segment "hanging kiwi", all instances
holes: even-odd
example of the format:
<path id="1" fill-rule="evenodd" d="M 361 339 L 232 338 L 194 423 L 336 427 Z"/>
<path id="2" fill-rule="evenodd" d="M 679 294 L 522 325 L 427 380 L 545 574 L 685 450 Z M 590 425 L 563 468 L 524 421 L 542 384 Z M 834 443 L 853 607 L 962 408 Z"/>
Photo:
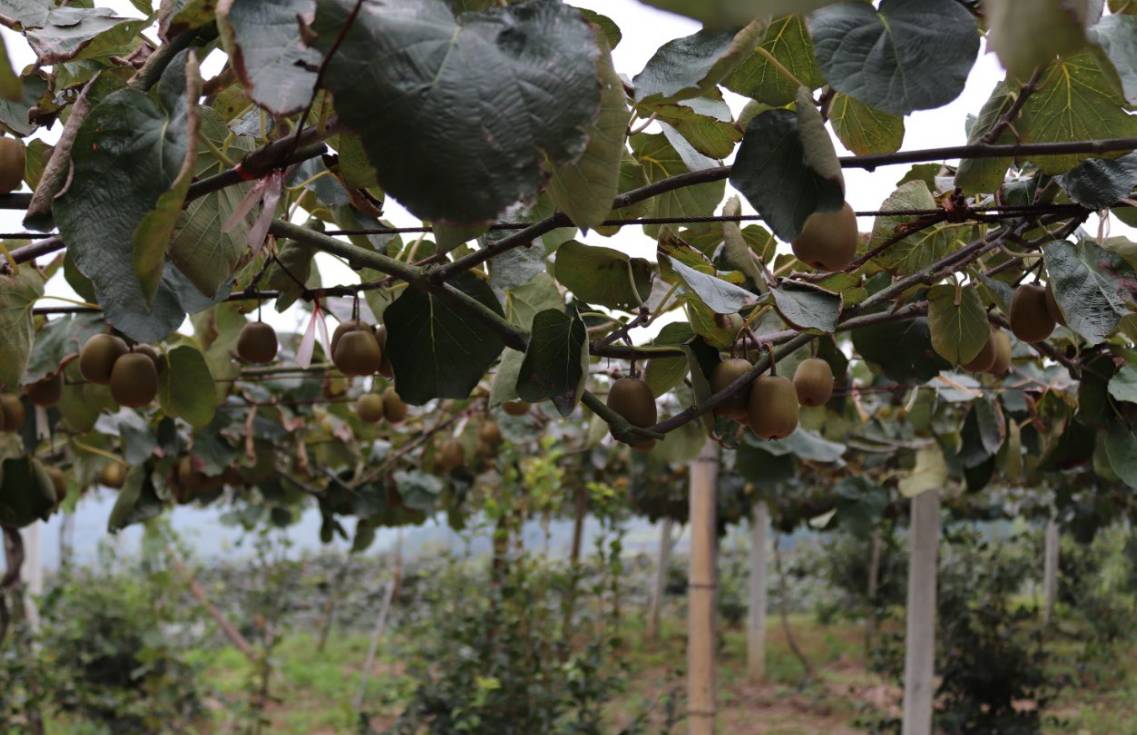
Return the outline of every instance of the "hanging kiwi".
<path id="1" fill-rule="evenodd" d="M 785 377 L 773 375 L 765 375 L 756 380 L 751 389 L 749 404 L 749 420 L 752 431 L 759 437 L 767 439 L 782 439 L 793 433 L 797 428 L 799 417 L 799 404 L 797 392 L 794 383 Z"/>
<path id="2" fill-rule="evenodd" d="M 384 403 L 383 399 L 380 395 L 373 393 L 368 393 L 359 397 L 356 403 L 356 412 L 360 419 L 368 423 L 377 423 L 384 418 Z"/>
<path id="3" fill-rule="evenodd" d="M 112 370 L 115 362 L 130 351 L 125 341 L 116 336 L 108 334 L 98 334 L 91 337 L 84 345 L 80 352 L 79 367 L 82 377 L 88 382 L 101 385 L 106 385 L 110 383 Z"/>
<path id="4" fill-rule="evenodd" d="M 333 361 L 337 368 L 346 375 L 353 376 L 365 376 L 377 373 L 382 366 L 382 352 L 374 333 L 368 328 L 359 328 L 343 333 L 333 350 Z"/>
<path id="5" fill-rule="evenodd" d="M 1068 326 L 1065 318 L 1055 298 L 1052 285 L 1048 284 L 1045 289 L 1046 302 L 1047 310 L 1052 319 L 1058 324 L 1064 326 Z"/>
<path id="6" fill-rule="evenodd" d="M 825 360 L 818 358 L 810 358 L 801 362 L 795 371 L 793 382 L 800 405 L 808 407 L 817 407 L 826 404 L 833 395 L 835 381 L 831 366 Z"/>
<path id="7" fill-rule="evenodd" d="M 964 365 L 965 370 L 978 373 L 987 372 L 991 370 L 995 362 L 995 335 L 996 331 L 992 326 L 989 330 L 989 336 L 983 347 L 974 359 Z"/>
<path id="8" fill-rule="evenodd" d="M 15 191 L 21 187 L 25 173 L 26 157 L 25 148 L 21 141 L 3 136 L 0 140 L 0 193 L 6 194 Z"/>
<path id="9" fill-rule="evenodd" d="M 364 324 L 357 320 L 347 320 L 339 323 L 333 333 L 330 343 L 330 348 L 334 356 L 335 352 L 340 340 L 345 333 L 367 328 Z"/>
<path id="10" fill-rule="evenodd" d="M 653 426 L 657 420 L 657 409 L 653 394 L 645 381 L 637 378 L 621 378 L 613 383 L 610 388 L 606 405 L 636 427 L 645 428 Z M 633 448 L 643 451 L 647 451 L 654 447 L 656 440 L 648 439 L 633 445 Z"/>
<path id="11" fill-rule="evenodd" d="M 26 411 L 21 401 L 17 395 L 11 394 L 4 394 L 0 396 L 0 411 L 3 415 L 3 430 L 12 433 L 20 432 L 26 418 Z"/>
<path id="12" fill-rule="evenodd" d="M 1043 286 L 1023 284 L 1016 289 L 1011 304 L 1009 318 L 1011 328 L 1016 337 L 1025 342 L 1035 343 L 1047 339 L 1056 327 L 1056 320 L 1047 304 L 1047 291 Z"/>
<path id="13" fill-rule="evenodd" d="M 398 424 L 406 419 L 408 411 L 407 407 L 393 387 L 387 387 L 382 394 L 383 413 L 388 422 L 392 424 Z"/>
<path id="14" fill-rule="evenodd" d="M 124 465 L 117 461 L 113 461 L 104 465 L 100 473 L 100 481 L 102 485 L 114 489 L 119 489 L 123 487 L 126 479 L 126 470 Z"/>
<path id="15" fill-rule="evenodd" d="M 807 219 L 799 236 L 792 244 L 794 255 L 803 262 L 818 270 L 832 272 L 844 270 L 855 258 L 859 237 L 857 221 L 854 211 L 847 202 L 837 211 L 816 211 Z"/>
<path id="16" fill-rule="evenodd" d="M 242 329 L 238 338 L 237 349 L 238 354 L 243 361 L 253 364 L 264 364 L 271 363 L 276 357 L 279 345 L 275 330 L 269 325 L 260 321 L 247 323 Z"/>
<path id="17" fill-rule="evenodd" d="M 507 401 L 502 404 L 502 408 L 508 415 L 517 417 L 527 415 L 531 409 L 531 405 L 527 402 L 519 400 L 514 401 Z"/>
<path id="18" fill-rule="evenodd" d="M 730 358 L 720 362 L 714 368 L 711 378 L 711 385 L 712 393 L 716 394 L 722 391 L 736 380 L 749 372 L 754 367 L 748 360 L 737 358 Z M 750 387 L 746 386 L 717 407 L 713 412 L 717 415 L 741 423 L 747 421 L 747 410 Z"/>
<path id="19" fill-rule="evenodd" d="M 145 344 L 136 344 L 131 351 L 145 355 L 152 361 L 156 369 L 160 372 L 162 369 L 162 355 L 159 349 L 151 345 Z"/>
<path id="20" fill-rule="evenodd" d="M 1004 331 L 1000 329 L 993 332 L 992 337 L 992 343 L 994 355 L 994 359 L 991 367 L 989 370 L 990 374 L 999 377 L 1005 376 L 1010 370 L 1012 365 L 1012 344 L 1009 335 Z"/>
<path id="21" fill-rule="evenodd" d="M 480 441 L 490 448 L 495 450 L 503 441 L 503 435 L 497 423 L 491 420 L 486 420 L 481 425 L 479 429 L 479 437 Z"/>
<path id="22" fill-rule="evenodd" d="M 157 395 L 159 387 L 158 372 L 153 361 L 146 353 L 132 352 L 118 358 L 114 363 L 110 383 L 111 394 L 115 401 L 121 405 L 132 408 L 140 408 L 151 403 Z"/>
<path id="23" fill-rule="evenodd" d="M 25 389 L 30 401 L 36 406 L 49 407 L 58 404 L 62 396 L 63 384 L 63 377 L 61 372 L 46 377 L 29 385 Z"/>
<path id="24" fill-rule="evenodd" d="M 437 450 L 434 459 L 435 468 L 444 473 L 448 473 L 462 466 L 465 462 L 465 453 L 461 444 L 455 439 L 451 438 L 444 442 Z"/>

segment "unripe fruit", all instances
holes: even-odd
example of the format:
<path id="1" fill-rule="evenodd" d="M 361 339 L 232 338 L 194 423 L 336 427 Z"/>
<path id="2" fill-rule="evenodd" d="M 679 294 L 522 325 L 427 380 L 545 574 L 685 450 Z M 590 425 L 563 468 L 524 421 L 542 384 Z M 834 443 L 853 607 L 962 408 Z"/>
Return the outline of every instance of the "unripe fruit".
<path id="1" fill-rule="evenodd" d="M 1047 293 L 1045 288 L 1037 285 L 1021 285 L 1015 290 L 1010 309 L 1009 320 L 1013 332 L 1020 340 L 1033 343 L 1045 340 L 1053 331 L 1056 325 L 1056 321 L 1047 305 Z"/>
<path id="2" fill-rule="evenodd" d="M 657 420 L 657 409 L 653 395 L 647 383 L 637 378 L 622 378 L 612 383 L 607 400 L 607 406 L 620 415 L 635 427 L 646 428 L 654 425 Z M 655 444 L 655 440 L 647 439 L 632 446 L 642 451 L 650 450 Z"/>
<path id="3" fill-rule="evenodd" d="M 766 375 L 756 380 L 751 389 L 749 405 L 749 418 L 752 431 L 758 436 L 767 439 L 779 439 L 787 437 L 797 429 L 799 415 L 799 402 L 794 384 L 787 377 Z"/>
<path id="4" fill-rule="evenodd" d="M 121 338 L 107 334 L 98 334 L 91 337 L 84 345 L 80 352 L 79 365 L 80 372 L 84 379 L 91 383 L 102 385 L 110 384 L 112 370 L 115 362 L 121 357 L 129 352 L 128 346 Z"/>
<path id="5" fill-rule="evenodd" d="M 346 333 L 362 329 L 367 329 L 367 326 L 356 320 L 348 320 L 340 323 L 334 331 L 330 343 L 330 347 L 333 356 L 341 338 Z"/>
<path id="6" fill-rule="evenodd" d="M 479 437 L 480 441 L 492 449 L 497 447 L 503 442 L 503 436 L 497 423 L 491 420 L 484 421 L 479 430 Z"/>
<path id="7" fill-rule="evenodd" d="M 465 461 L 465 453 L 461 444 L 456 440 L 450 439 L 440 446 L 435 456 L 435 467 L 444 472 L 449 472 L 462 466 Z"/>
<path id="8" fill-rule="evenodd" d="M 720 362 L 713 370 L 711 378 L 711 393 L 718 394 L 737 379 L 750 371 L 754 367 L 749 361 L 739 358 L 731 358 Z M 741 423 L 747 421 L 747 409 L 749 398 L 749 386 L 746 386 L 714 410 L 715 414 Z"/>
<path id="9" fill-rule="evenodd" d="M 110 383 L 111 396 L 121 405 L 132 408 L 140 408 L 152 402 L 158 393 L 159 385 L 157 370 L 151 358 L 145 354 L 134 352 L 122 356 L 114 363 Z"/>
<path id="10" fill-rule="evenodd" d="M 1052 286 L 1048 285 L 1045 290 L 1047 311 L 1057 324 L 1064 326 L 1068 326 L 1066 320 L 1057 303 L 1053 291 Z"/>
<path id="11" fill-rule="evenodd" d="M 384 401 L 380 395 L 373 393 L 369 393 L 361 396 L 356 403 L 356 412 L 360 419 L 368 423 L 377 423 L 383 419 L 384 415 Z"/>
<path id="12" fill-rule="evenodd" d="M 63 378 L 61 372 L 54 375 L 49 376 L 26 387 L 26 392 L 33 405 L 44 407 L 56 405 L 61 399 L 63 387 Z"/>
<path id="13" fill-rule="evenodd" d="M 0 138 L 0 193 L 6 194 L 15 191 L 21 187 L 25 175 L 26 155 L 24 145 L 19 141 L 12 138 Z"/>
<path id="14" fill-rule="evenodd" d="M 407 407 L 393 387 L 387 387 L 382 394 L 383 413 L 388 422 L 392 424 L 398 424 L 405 420 L 407 415 Z"/>
<path id="15" fill-rule="evenodd" d="M 1010 338 L 1003 330 L 995 330 L 992 335 L 992 344 L 994 355 L 993 363 L 989 371 L 993 375 L 999 377 L 1005 376 L 1010 370 L 1012 365 L 1012 346 Z"/>
<path id="16" fill-rule="evenodd" d="M 100 475 L 100 481 L 102 485 L 115 489 L 119 489 L 124 485 L 126 477 L 126 469 L 121 463 L 114 461 L 103 466 Z"/>
<path id="17" fill-rule="evenodd" d="M 800 363 L 796 369 L 793 381 L 799 403 L 804 406 L 809 407 L 821 406 L 828 402 L 833 395 L 834 387 L 834 375 L 828 362 L 819 358 L 809 358 Z"/>
<path id="18" fill-rule="evenodd" d="M 337 368 L 346 375 L 353 376 L 363 376 L 375 374 L 380 369 L 382 362 L 382 356 L 381 349 L 374 334 L 369 329 L 359 329 L 343 333 L 333 352 L 333 361 Z"/>
<path id="19" fill-rule="evenodd" d="M 975 358 L 963 366 L 966 370 L 972 372 L 987 372 L 991 370 L 995 362 L 995 329 L 991 328 L 986 342 L 983 347 Z"/>
<path id="20" fill-rule="evenodd" d="M 259 321 L 248 323 L 243 327 L 238 339 L 237 351 L 242 360 L 254 364 L 267 364 L 274 360 L 278 351 L 278 341 L 276 333 L 270 325 Z"/>
<path id="21" fill-rule="evenodd" d="M 3 415 L 3 426 L 5 431 L 15 433 L 22 429 L 26 416 L 26 412 L 24 407 L 18 396 L 11 394 L 0 395 L 0 411 Z"/>
<path id="22" fill-rule="evenodd" d="M 530 404 L 524 401 L 518 400 L 516 401 L 509 401 L 502 404 L 502 408 L 508 415 L 515 416 L 524 416 L 528 414 L 531 408 Z"/>
<path id="23" fill-rule="evenodd" d="M 855 258 L 859 237 L 856 215 L 850 205 L 846 202 L 840 210 L 828 212 L 824 211 L 815 212 L 807 219 L 799 236 L 792 244 L 793 253 L 801 261 L 819 270 L 832 272 L 844 270 Z"/>

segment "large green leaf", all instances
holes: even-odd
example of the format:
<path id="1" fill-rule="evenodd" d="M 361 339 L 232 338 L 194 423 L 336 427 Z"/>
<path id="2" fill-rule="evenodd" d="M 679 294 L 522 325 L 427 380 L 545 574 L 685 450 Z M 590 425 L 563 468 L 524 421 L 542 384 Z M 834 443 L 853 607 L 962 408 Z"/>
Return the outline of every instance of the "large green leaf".
<path id="1" fill-rule="evenodd" d="M 857 155 L 869 155 L 891 153 L 899 150 L 903 142 L 905 131 L 904 121 L 902 117 L 879 111 L 848 95 L 836 93 L 830 102 L 829 115 L 834 131 L 844 146 Z"/>
<path id="2" fill-rule="evenodd" d="M 315 0 L 232 0 L 220 4 L 217 17 L 221 38 L 233 69 L 243 83 L 251 99 L 274 114 L 283 115 L 302 110 L 312 97 L 316 78 L 316 69 L 321 63 L 321 54 L 305 44 L 301 36 L 301 19 L 311 18 L 316 6 Z"/>
<path id="3" fill-rule="evenodd" d="M 52 0 L 0 0 L 0 22 L 9 27 L 21 27 L 25 29 L 44 27 L 47 23 L 48 18 L 54 7 Z"/>
<path id="4" fill-rule="evenodd" d="M 524 401 L 537 402 L 550 399 L 562 416 L 569 416 L 574 410 L 586 386 L 588 375 L 588 332 L 576 309 L 567 314 L 559 310 L 548 310 L 538 313 L 533 320 L 530 341 L 518 374 L 517 393 Z"/>
<path id="5" fill-rule="evenodd" d="M 1130 307 L 1124 294 L 1128 294 L 1127 284 L 1137 279 L 1132 268 L 1120 255 L 1104 249 L 1089 240 L 1076 244 L 1065 241 L 1054 241 L 1042 247 L 1050 285 L 1068 326 L 1092 344 L 1102 343 L 1115 332 L 1122 317 L 1130 313 Z"/>
<path id="6" fill-rule="evenodd" d="M 75 316 L 65 316 L 51 320 L 34 334 L 34 342 L 23 378 L 24 385 L 41 380 L 49 374 L 56 372 L 65 357 L 77 354 L 88 339 L 95 334 L 105 330 L 105 325 L 100 314 L 83 314 Z M 11 328 L 3 328 L 4 333 L 10 332 Z M 0 285 L 5 293 L 9 290 Z"/>
<path id="7" fill-rule="evenodd" d="M 663 45 L 648 62 L 642 72 L 633 79 L 636 100 L 640 102 L 673 101 L 702 95 L 712 88 L 749 55 L 762 37 L 763 24 L 754 23 L 739 32 L 730 31 L 702 30 L 692 35 L 670 41 Z"/>
<path id="8" fill-rule="evenodd" d="M 1059 177 L 1059 182 L 1074 201 L 1092 210 L 1100 210 L 1117 204 L 1120 199 L 1129 197 L 1137 183 L 1137 153 L 1130 153 L 1115 159 L 1089 159 L 1079 164 L 1068 173 Z"/>
<path id="9" fill-rule="evenodd" d="M 650 262 L 639 258 L 634 259 L 617 250 L 602 247 L 588 246 L 575 241 L 569 241 L 557 249 L 555 271 L 557 280 L 568 288 L 579 300 L 616 309 L 632 310 L 644 303 L 651 291 L 653 269 Z"/>
<path id="10" fill-rule="evenodd" d="M 774 20 L 767 28 L 758 49 L 748 55 L 745 59 L 724 82 L 724 86 L 734 92 L 772 106 L 779 106 L 791 103 L 796 99 L 798 81 L 813 90 L 825 83 L 814 55 L 813 47 L 804 19 L 800 16 L 790 15 Z M 768 54 L 774 56 L 778 62 L 797 82 L 790 79 L 770 61 Z"/>
<path id="11" fill-rule="evenodd" d="M 786 281 L 776 288 L 770 289 L 775 309 L 789 325 L 800 330 L 813 330 L 829 333 L 835 331 L 842 306 L 842 299 L 840 295 L 811 284 Z"/>
<path id="12" fill-rule="evenodd" d="M 1131 105 L 1137 104 L 1137 17 L 1130 15 L 1111 15 L 1103 18 L 1089 30 L 1089 38 L 1101 47 L 1112 63 L 1121 80 L 1125 96 Z"/>
<path id="13" fill-rule="evenodd" d="M 681 280 L 687 291 L 715 313 L 724 315 L 738 313 L 743 307 L 757 302 L 757 296 L 749 291 L 722 279 L 712 274 L 704 273 L 683 263 L 676 258 L 667 258 L 667 262 L 676 275 Z"/>
<path id="14" fill-rule="evenodd" d="M 203 354 L 197 347 L 189 344 L 180 344 L 167 351 L 164 368 L 159 374 L 159 400 L 162 411 L 169 416 L 183 419 L 196 428 L 208 426 L 213 418 L 216 406 L 216 397 L 213 377 Z"/>
<path id="15" fill-rule="evenodd" d="M 403 400 L 412 405 L 422 405 L 435 398 L 465 399 L 505 348 L 502 338 L 449 297 L 409 287 L 385 310 L 384 321 L 388 331 L 387 353 L 394 368 L 398 393 Z M 498 314 L 502 314 L 501 307 L 489 286 L 472 274 L 464 273 L 451 283 Z"/>
<path id="16" fill-rule="evenodd" d="M 140 523 L 158 516 L 165 506 L 157 495 L 148 468 L 143 465 L 134 465 L 128 469 L 124 484 L 117 497 L 108 519 L 107 528 L 109 533 L 115 533 L 133 524 Z"/>
<path id="17" fill-rule="evenodd" d="M 836 90 L 856 98 L 875 109 L 903 116 L 915 110 L 936 108 L 951 102 L 961 93 L 978 54 L 980 39 L 974 16 L 956 0 L 882 0 L 878 11 L 869 3 L 847 2 L 818 10 L 810 18 L 809 26 L 816 53 L 829 84 Z"/>
<path id="18" fill-rule="evenodd" d="M 64 7 L 51 10 L 41 26 L 27 31 L 26 35 L 41 64 L 55 64 L 76 58 L 94 58 L 126 54 L 136 45 L 139 31 L 146 26 L 146 21 L 121 17 L 109 8 L 82 8 Z"/>
<path id="19" fill-rule="evenodd" d="M 915 273 L 967 244 L 978 235 L 978 228 L 972 223 L 940 223 L 932 227 L 923 229 L 900 240 L 874 258 L 873 262 L 881 267 L 902 275 Z M 923 180 L 914 180 L 901 185 L 881 206 L 881 211 L 896 210 L 917 210 L 936 209 L 937 203 Z M 909 224 L 919 218 L 909 215 L 905 216 L 880 216 L 875 219 L 869 249 L 876 249 L 897 235 L 897 228 Z"/>
<path id="20" fill-rule="evenodd" d="M 1137 436 L 1129 429 L 1121 424 L 1112 427 L 1103 437 L 1105 450 L 1110 466 L 1116 475 L 1128 486 L 1132 489 L 1137 489 Z"/>
<path id="21" fill-rule="evenodd" d="M 671 128 L 685 139 L 688 144 L 701 154 L 715 160 L 728 157 L 742 137 L 742 133 L 734 123 L 729 106 L 722 100 L 715 97 L 696 97 L 673 104 L 653 105 L 651 111 L 664 129 Z"/>
<path id="22" fill-rule="evenodd" d="M 928 319 L 933 347 L 940 356 L 954 364 L 967 364 L 976 358 L 989 339 L 990 333 L 985 307 L 975 287 L 958 288 L 952 285 L 943 284 L 932 287 L 928 292 Z"/>
<path id="23" fill-rule="evenodd" d="M 988 24 L 988 45 L 997 55 L 1011 76 L 1023 80 L 1028 79 L 1038 66 L 1051 62 L 1057 55 L 1075 52 L 1087 43 L 1084 16 L 1086 0 L 984 0 L 984 14 Z"/>
<path id="24" fill-rule="evenodd" d="M 524 353 L 506 347 L 495 372 L 489 402 L 490 407 L 495 407 L 518 398 L 517 389 L 518 376 L 525 357 Z"/>
<path id="25" fill-rule="evenodd" d="M 5 459 L 0 467 L 0 525 L 16 527 L 24 527 L 38 520 L 47 520 L 55 506 L 56 502 L 54 487 L 50 478 L 43 466 L 38 460 L 30 457 Z"/>
<path id="26" fill-rule="evenodd" d="M 564 297 L 552 276 L 543 272 L 524 284 L 506 290 L 506 315 L 510 322 L 526 330 L 530 328 L 535 314 L 548 309 L 564 309 Z"/>
<path id="27" fill-rule="evenodd" d="M 1014 160 L 1010 157 L 1004 158 L 971 158 L 960 161 L 955 183 L 967 194 L 996 192 L 1003 183 L 1008 168 Z M 1010 111 L 1019 93 L 1016 88 L 1004 81 L 998 83 L 969 130 L 968 145 L 974 145 L 983 142 Z M 988 142 L 1003 144 L 1015 142 L 1014 133 L 1010 126 L 1005 126 L 995 138 Z"/>
<path id="28" fill-rule="evenodd" d="M 1108 382 L 1108 392 L 1115 400 L 1124 402 L 1137 403 L 1137 367 L 1131 364 L 1125 364 Z"/>
<path id="29" fill-rule="evenodd" d="M 357 132 L 385 190 L 422 219 L 463 225 L 491 221 L 519 200 L 533 198 L 544 180 L 543 165 L 576 160 L 586 150 L 589 128 L 599 109 L 601 91 L 596 72 L 600 51 L 592 26 L 572 7 L 548 0 L 460 15 L 456 20 L 448 6 L 438 0 L 373 0 L 364 4 L 327 69 L 326 86 L 333 94 L 339 120 Z M 314 25 L 320 49 L 328 51 L 357 3 L 353 0 L 320 0 Z"/>
<path id="30" fill-rule="evenodd" d="M 694 18 L 713 28 L 724 28 L 739 27 L 754 19 L 805 13 L 832 3 L 837 0 L 641 0 L 650 5 Z"/>
<path id="31" fill-rule="evenodd" d="M 167 39 L 184 31 L 200 27 L 215 20 L 216 4 L 215 0 L 162 0 L 159 10 L 158 15 L 160 33 L 163 39 Z"/>
<path id="32" fill-rule="evenodd" d="M 706 216 L 711 215 L 722 199 L 725 189 L 725 182 L 717 181 L 673 190 L 659 195 L 649 200 L 649 216 L 667 218 Z M 691 156 L 684 156 L 665 135 L 643 133 L 632 136 L 631 141 L 634 154 L 648 183 L 655 183 L 692 170 L 689 165 Z"/>
<path id="33" fill-rule="evenodd" d="M 898 383 L 925 382 L 935 377 L 942 370 L 950 369 L 951 365 L 937 354 L 932 346 L 928 320 L 920 318 L 904 322 L 886 323 L 853 330 L 852 337 L 855 349 L 864 359 L 879 366 L 886 377 Z"/>
<path id="34" fill-rule="evenodd" d="M 21 267 L 14 275 L 0 275 L 0 389 L 15 390 L 21 385 L 24 372 L 27 365 L 35 332 L 32 318 L 32 310 L 36 300 L 44 293 L 44 277 L 31 265 Z"/>
<path id="35" fill-rule="evenodd" d="M 944 490 L 948 475 L 948 469 L 942 449 L 937 444 L 933 443 L 919 449 L 916 454 L 916 463 L 910 474 L 899 481 L 898 488 L 903 496 L 911 498 L 930 490 Z"/>

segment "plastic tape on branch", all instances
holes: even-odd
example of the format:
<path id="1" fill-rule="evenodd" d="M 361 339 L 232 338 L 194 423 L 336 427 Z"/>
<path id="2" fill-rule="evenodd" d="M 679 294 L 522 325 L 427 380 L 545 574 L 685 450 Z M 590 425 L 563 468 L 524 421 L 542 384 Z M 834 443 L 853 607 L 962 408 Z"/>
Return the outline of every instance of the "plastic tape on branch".
<path id="1" fill-rule="evenodd" d="M 284 171 L 279 169 L 258 180 L 223 225 L 222 231 L 226 233 L 233 231 L 253 210 L 259 201 L 262 205 L 260 213 L 248 233 L 248 244 L 255 255 L 262 247 L 275 214 L 277 206 L 282 196 Z"/>

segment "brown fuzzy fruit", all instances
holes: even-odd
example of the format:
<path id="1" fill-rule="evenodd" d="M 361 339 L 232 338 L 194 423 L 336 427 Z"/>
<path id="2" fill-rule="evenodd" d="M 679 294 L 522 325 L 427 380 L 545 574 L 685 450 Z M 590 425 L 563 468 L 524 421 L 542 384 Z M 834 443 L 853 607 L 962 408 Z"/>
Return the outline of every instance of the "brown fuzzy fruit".
<path id="1" fill-rule="evenodd" d="M 1055 298 L 1052 287 L 1048 285 L 1045 290 L 1046 304 L 1048 312 L 1058 325 L 1068 326 L 1067 322 L 1058 305 Z"/>
<path id="2" fill-rule="evenodd" d="M 653 426 L 657 420 L 657 408 L 652 392 L 645 381 L 635 378 L 621 378 L 613 383 L 608 394 L 607 407 L 619 414 L 634 426 L 642 428 Z M 642 451 L 650 450 L 655 444 L 654 440 L 648 439 L 632 446 Z"/>
<path id="3" fill-rule="evenodd" d="M 527 402 L 519 400 L 514 401 L 508 401 L 502 404 L 502 408 L 508 415 L 515 416 L 524 416 L 528 414 L 532 406 Z"/>
<path id="4" fill-rule="evenodd" d="M 384 415 L 388 422 L 392 424 L 398 424 L 406 419 L 408 411 L 407 407 L 393 387 L 387 387 L 382 394 L 383 408 Z"/>
<path id="5" fill-rule="evenodd" d="M 978 373 L 990 371 L 995 361 L 995 329 L 991 328 L 986 342 L 983 347 L 974 359 L 964 365 L 965 370 Z"/>
<path id="6" fill-rule="evenodd" d="M 850 205 L 846 202 L 840 210 L 828 212 L 824 211 L 815 212 L 807 219 L 799 236 L 792 244 L 793 252 L 798 259 L 818 270 L 831 272 L 843 270 L 852 262 L 855 256 L 859 238 L 857 219 Z"/>
<path id="7" fill-rule="evenodd" d="M 749 361 L 739 358 L 731 358 L 720 362 L 713 370 L 711 378 L 712 393 L 718 394 L 737 379 L 750 371 L 754 367 Z M 747 408 L 749 397 L 749 385 L 734 395 L 714 410 L 715 414 L 741 423 L 747 421 Z"/>
<path id="8" fill-rule="evenodd" d="M 809 407 L 821 406 L 828 402 L 833 394 L 835 381 L 832 369 L 827 361 L 819 358 L 810 358 L 801 362 L 796 369 L 793 380 L 799 403 L 804 406 Z"/>
<path id="9" fill-rule="evenodd" d="M 163 365 L 163 361 L 162 354 L 159 349 L 151 345 L 143 344 L 134 345 L 132 352 L 145 355 L 153 362 L 156 369 L 161 372 Z"/>
<path id="10" fill-rule="evenodd" d="M 93 336 L 88 340 L 80 351 L 79 364 L 80 372 L 84 379 L 91 383 L 102 385 L 106 385 L 110 383 L 113 366 L 118 359 L 129 352 L 128 346 L 121 338 L 108 334 L 98 334 Z"/>
<path id="11" fill-rule="evenodd" d="M 340 340 L 344 334 L 362 329 L 367 329 L 366 325 L 356 320 L 348 320 L 340 323 L 334 331 L 330 343 L 330 348 L 333 356 Z"/>
<path id="12" fill-rule="evenodd" d="M 26 418 L 26 411 L 19 397 L 13 394 L 0 395 L 0 411 L 3 415 L 3 427 L 5 431 L 14 433 L 20 431 Z"/>
<path id="13" fill-rule="evenodd" d="M 1012 365 L 1012 344 L 1009 336 L 1004 330 L 995 330 L 992 335 L 991 339 L 994 353 L 994 359 L 991 367 L 989 370 L 990 374 L 999 377 L 1005 376 L 1010 370 Z"/>
<path id="14" fill-rule="evenodd" d="M 751 389 L 749 404 L 749 418 L 752 431 L 758 436 L 767 439 L 779 439 L 787 437 L 797 429 L 799 415 L 799 403 L 796 389 L 793 382 L 786 377 L 765 375 L 755 381 Z"/>
<path id="15" fill-rule="evenodd" d="M 111 394 L 115 401 L 121 405 L 132 408 L 140 408 L 151 403 L 157 395 L 159 386 L 157 369 L 150 357 L 142 353 L 134 352 L 122 356 L 114 363 L 110 384 Z"/>
<path id="16" fill-rule="evenodd" d="M 357 329 L 343 334 L 337 344 L 333 352 L 333 361 L 337 368 L 346 375 L 353 376 L 365 376 L 377 373 L 382 364 L 382 351 L 374 334 L 368 329 Z"/>
<path id="17" fill-rule="evenodd" d="M 1009 319 L 1012 331 L 1022 341 L 1034 343 L 1044 340 L 1052 333 L 1056 325 L 1056 320 L 1051 313 L 1047 303 L 1047 292 L 1044 287 L 1026 284 L 1018 287 L 1014 294 L 1010 308 Z"/>
<path id="18" fill-rule="evenodd" d="M 479 432 L 479 439 L 485 445 L 491 448 L 496 448 L 502 443 L 503 437 L 500 428 L 497 423 L 491 420 L 487 420 L 480 425 Z"/>
<path id="19" fill-rule="evenodd" d="M 368 393 L 359 397 L 356 403 L 356 412 L 360 419 L 368 423 L 377 423 L 383 419 L 384 415 L 384 401 L 380 395 L 373 393 Z"/>
<path id="20" fill-rule="evenodd" d="M 187 455 L 182 457 L 179 461 L 177 468 L 177 482 L 180 487 L 187 491 L 192 495 L 206 488 L 209 479 L 200 471 L 195 468 L 191 458 Z"/>
<path id="21" fill-rule="evenodd" d="M 100 475 L 100 481 L 102 485 L 115 489 L 119 489 L 124 485 L 126 477 L 126 469 L 124 465 L 117 461 L 113 461 L 103 466 Z"/>
<path id="22" fill-rule="evenodd" d="M 21 187 L 25 175 L 26 155 L 24 145 L 19 141 L 12 138 L 5 137 L 0 139 L 0 192 L 5 194 L 15 191 Z"/>
<path id="23" fill-rule="evenodd" d="M 242 329 L 238 339 L 237 348 L 237 353 L 244 362 L 255 364 L 264 364 L 271 363 L 276 357 L 279 345 L 275 330 L 269 325 L 260 321 L 247 323 Z"/>
<path id="24" fill-rule="evenodd" d="M 462 466 L 465 462 L 465 453 L 461 444 L 456 439 L 449 439 L 440 446 L 436 452 L 434 460 L 435 466 L 443 472 L 450 472 Z"/>
<path id="25" fill-rule="evenodd" d="M 25 390 L 33 405 L 45 407 L 56 405 L 61 399 L 63 387 L 63 380 L 62 373 L 57 373 L 27 386 Z"/>

